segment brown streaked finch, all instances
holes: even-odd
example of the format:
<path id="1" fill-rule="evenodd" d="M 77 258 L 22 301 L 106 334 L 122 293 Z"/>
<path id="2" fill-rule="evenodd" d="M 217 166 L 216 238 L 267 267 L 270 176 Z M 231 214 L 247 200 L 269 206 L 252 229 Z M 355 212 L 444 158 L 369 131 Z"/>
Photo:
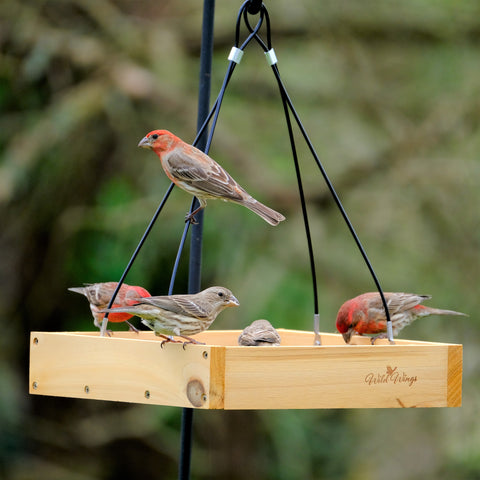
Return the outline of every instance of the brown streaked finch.
<path id="1" fill-rule="evenodd" d="M 379 292 L 365 293 L 347 301 L 341 306 L 337 315 L 336 325 L 337 329 L 343 336 L 346 343 L 350 342 L 352 334 L 356 333 L 360 335 L 369 334 L 376 335 L 371 339 L 372 345 L 377 338 L 386 338 L 387 320 Z M 393 336 L 396 336 L 400 330 L 414 321 L 418 318 L 431 315 L 467 315 L 456 311 L 436 309 L 420 304 L 424 301 L 431 298 L 431 296 L 402 293 L 385 292 L 384 294 L 392 323 Z"/>
<path id="2" fill-rule="evenodd" d="M 97 328 L 101 328 L 102 320 L 104 316 L 101 310 L 107 308 L 114 292 L 119 282 L 105 282 L 103 283 L 85 284 L 85 287 L 72 287 L 67 290 L 82 294 L 88 299 L 94 320 L 94 324 Z M 133 286 L 123 283 L 120 288 L 114 301 L 113 308 L 127 306 L 135 304 L 141 298 L 146 297 L 150 297 L 150 293 L 145 289 L 139 286 Z M 126 313 L 109 314 L 108 320 L 115 323 L 126 322 L 129 326 L 130 330 L 137 331 L 128 321 L 133 315 Z"/>
<path id="3" fill-rule="evenodd" d="M 205 153 L 177 137 L 167 130 L 154 130 L 146 135 L 139 143 L 139 147 L 152 149 L 157 155 L 166 174 L 171 181 L 184 190 L 193 195 L 199 200 L 200 206 L 194 211 L 187 215 L 186 220 L 194 223 L 194 215 L 207 206 L 207 199 L 218 199 L 243 205 L 258 215 L 271 225 L 275 225 L 286 219 L 283 215 L 266 206 L 259 202 L 250 195 L 216 162 Z"/>
<path id="4" fill-rule="evenodd" d="M 241 346 L 278 346 L 281 342 L 281 338 L 276 330 L 269 321 L 262 319 L 253 322 L 243 330 L 238 339 L 238 344 Z"/>
<path id="5" fill-rule="evenodd" d="M 187 294 L 160 296 L 155 296 L 141 299 L 132 306 L 113 309 L 108 309 L 101 311 L 116 313 L 122 312 L 141 317 L 142 323 L 154 331 L 156 335 L 164 339 L 162 343 L 167 342 L 177 342 L 170 337 L 175 336 L 186 339 L 188 343 L 201 343 L 189 336 L 194 335 L 208 329 L 221 311 L 228 307 L 239 306 L 239 303 L 231 291 L 224 287 L 214 286 L 195 294 Z"/>

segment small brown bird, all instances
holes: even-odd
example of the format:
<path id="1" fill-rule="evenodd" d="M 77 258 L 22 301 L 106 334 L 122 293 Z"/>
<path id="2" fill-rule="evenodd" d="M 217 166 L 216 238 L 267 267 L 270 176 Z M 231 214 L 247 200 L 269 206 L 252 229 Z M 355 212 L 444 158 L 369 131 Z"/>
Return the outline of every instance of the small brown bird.
<path id="1" fill-rule="evenodd" d="M 286 219 L 283 215 L 257 201 L 242 188 L 221 166 L 205 153 L 177 137 L 167 130 L 154 130 L 146 135 L 139 143 L 139 147 L 152 149 L 157 155 L 166 174 L 171 181 L 184 190 L 192 194 L 199 200 L 200 206 L 185 219 L 194 222 L 194 215 L 207 206 L 207 199 L 218 199 L 243 205 L 258 215 L 271 225 L 275 225 Z"/>
<path id="2" fill-rule="evenodd" d="M 123 312 L 143 318 L 142 323 L 154 331 L 156 335 L 163 338 L 165 342 L 176 342 L 170 336 L 177 336 L 186 339 L 188 343 L 201 343 L 190 337 L 209 328 L 220 312 L 227 307 L 239 306 L 239 303 L 231 291 L 223 287 L 215 286 L 206 289 L 196 294 L 189 294 L 162 296 L 155 296 L 142 299 L 132 306 L 105 310 L 101 311 L 116 313 Z"/>
<path id="3" fill-rule="evenodd" d="M 101 328 L 102 320 L 104 316 L 101 310 L 107 308 L 114 292 L 118 284 L 117 282 L 105 282 L 103 283 L 85 284 L 85 287 L 76 287 L 68 288 L 69 291 L 82 294 L 88 299 L 94 320 L 94 324 L 97 328 Z M 135 304 L 141 297 L 150 297 L 150 293 L 142 287 L 137 286 L 133 286 L 123 283 L 114 301 L 113 308 L 127 306 Z M 130 330 L 139 331 L 127 321 L 133 316 L 127 313 L 113 313 L 108 317 L 108 321 L 117 323 L 124 322 L 129 325 Z"/>
<path id="4" fill-rule="evenodd" d="M 376 338 L 386 338 L 387 322 L 384 307 L 378 292 L 365 293 L 347 301 L 341 306 L 337 315 L 336 325 L 337 329 L 343 336 L 346 343 L 350 342 L 352 334 L 355 332 L 361 335 L 366 334 L 378 334 L 372 340 L 372 345 Z M 414 321 L 418 318 L 431 315 L 456 315 L 467 316 L 462 313 L 449 310 L 443 310 L 421 305 L 423 301 L 432 298 L 429 296 L 404 293 L 384 292 L 385 298 L 392 322 L 393 335 L 396 336 L 400 330 Z"/>
<path id="5" fill-rule="evenodd" d="M 238 344 L 242 346 L 277 346 L 281 344 L 281 339 L 278 333 L 268 320 L 261 319 L 253 322 L 243 330 L 238 339 Z"/>

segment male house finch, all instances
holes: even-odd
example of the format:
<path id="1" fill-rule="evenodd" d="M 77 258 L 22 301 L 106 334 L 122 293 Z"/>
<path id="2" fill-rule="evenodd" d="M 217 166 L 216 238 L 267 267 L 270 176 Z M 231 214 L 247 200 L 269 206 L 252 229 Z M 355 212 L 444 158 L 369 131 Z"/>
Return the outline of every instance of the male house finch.
<path id="1" fill-rule="evenodd" d="M 166 296 L 155 296 L 138 300 L 133 306 L 102 310 L 102 312 L 124 312 L 141 317 L 144 324 L 154 331 L 156 335 L 162 337 L 165 342 L 174 341 L 171 337 L 173 335 L 184 338 L 190 343 L 201 343 L 186 335 L 193 335 L 208 329 L 220 312 L 227 307 L 239 306 L 239 303 L 231 291 L 224 287 L 214 286 L 195 294 L 172 295 Z"/>
<path id="2" fill-rule="evenodd" d="M 242 346 L 276 346 L 280 345 L 281 339 L 278 333 L 268 320 L 261 319 L 253 322 L 243 330 L 238 339 L 238 344 Z"/>
<path id="3" fill-rule="evenodd" d="M 94 325 L 101 329 L 102 320 L 104 316 L 101 310 L 107 308 L 113 294 L 117 286 L 118 282 L 106 282 L 104 283 L 87 284 L 83 287 L 68 288 L 68 290 L 84 295 L 89 300 L 91 312 L 94 318 Z M 112 307 L 120 307 L 132 305 L 138 302 L 141 297 L 150 297 L 150 293 L 142 287 L 137 286 L 133 286 L 123 283 L 116 297 Z M 127 320 L 134 315 L 126 313 L 111 313 L 107 319 L 111 322 L 126 322 L 131 330 L 137 331 Z"/>
<path id="4" fill-rule="evenodd" d="M 376 338 L 386 338 L 387 324 L 385 312 L 379 292 L 365 293 L 347 301 L 341 306 L 337 315 L 336 325 L 337 329 L 343 336 L 346 343 L 350 342 L 352 334 L 355 332 L 361 335 L 366 334 L 379 334 L 372 338 L 372 345 Z M 384 293 L 392 324 L 393 335 L 396 336 L 400 330 L 420 317 L 432 315 L 467 315 L 454 311 L 437 309 L 421 305 L 423 301 L 431 298 L 431 296 L 402 293 Z"/>
<path id="5" fill-rule="evenodd" d="M 276 225 L 281 221 L 285 220 L 284 216 L 259 202 L 251 196 L 216 162 L 206 154 L 195 147 L 186 143 L 168 131 L 164 130 L 155 130 L 147 134 L 139 143 L 138 146 L 152 149 L 158 156 L 168 178 L 178 186 L 198 198 L 200 205 L 196 210 L 187 216 L 187 220 L 194 221 L 194 215 L 207 206 L 207 199 L 220 199 L 243 205 L 261 217 L 271 225 Z"/>

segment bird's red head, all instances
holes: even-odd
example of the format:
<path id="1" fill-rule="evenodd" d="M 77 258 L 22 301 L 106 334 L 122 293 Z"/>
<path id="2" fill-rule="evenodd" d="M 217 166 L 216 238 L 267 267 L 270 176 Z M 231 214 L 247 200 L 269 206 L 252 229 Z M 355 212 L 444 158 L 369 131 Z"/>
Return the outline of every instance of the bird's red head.
<path id="1" fill-rule="evenodd" d="M 338 331 L 342 334 L 344 339 L 346 343 L 349 343 L 355 327 L 353 319 L 353 309 L 349 302 L 345 302 L 340 308 L 337 315 L 336 323 L 336 327 Z"/>
<path id="2" fill-rule="evenodd" d="M 139 143 L 138 146 L 144 148 L 148 148 L 158 152 L 167 150 L 171 148 L 176 142 L 180 141 L 180 139 L 167 130 L 153 130 L 146 135 Z"/>

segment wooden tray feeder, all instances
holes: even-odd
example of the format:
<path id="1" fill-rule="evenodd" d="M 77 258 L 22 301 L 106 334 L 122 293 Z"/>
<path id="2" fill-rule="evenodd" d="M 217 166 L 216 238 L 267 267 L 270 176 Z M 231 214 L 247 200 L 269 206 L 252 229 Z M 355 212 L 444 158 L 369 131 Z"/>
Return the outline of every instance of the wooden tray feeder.
<path id="1" fill-rule="evenodd" d="M 339 334 L 322 334 L 322 346 L 313 346 L 314 332 L 278 329 L 283 345 L 276 347 L 241 347 L 236 344 L 241 330 L 207 331 L 195 336 L 206 345 L 187 345 L 168 343 L 161 347 L 161 341 L 151 332 L 115 332 L 112 337 L 102 337 L 96 332 L 32 332 L 30 350 L 30 393 L 34 394 L 210 409 L 273 409 L 457 407 L 461 406 L 462 386 L 462 345 L 404 340 L 396 340 L 396 345 L 389 345 L 387 340 L 379 340 L 373 347 L 366 337 L 355 337 L 352 345 L 345 345 Z"/>

